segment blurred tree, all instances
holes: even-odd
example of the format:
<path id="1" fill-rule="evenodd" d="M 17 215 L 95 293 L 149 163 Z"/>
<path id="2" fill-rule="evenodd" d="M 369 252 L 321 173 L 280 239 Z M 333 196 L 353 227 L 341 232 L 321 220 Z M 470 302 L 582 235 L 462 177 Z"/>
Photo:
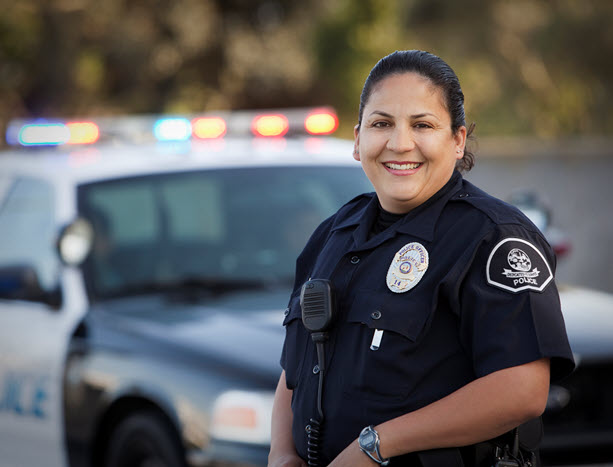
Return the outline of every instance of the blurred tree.
<path id="1" fill-rule="evenodd" d="M 384 55 L 397 49 L 420 48 L 439 54 L 458 72 L 467 98 L 468 118 L 478 122 L 479 135 L 526 135 L 550 138 L 583 134 L 611 135 L 613 129 L 612 100 L 613 63 L 608 59 L 613 51 L 613 3 L 596 0 L 543 2 L 539 0 L 465 0 L 461 3 L 438 0 L 317 0 L 294 2 L 276 0 L 22 0 L 0 0 L 0 127 L 14 117 L 111 115 L 128 113 L 191 112 L 218 109 L 263 108 L 332 104 L 341 114 L 341 134 L 349 137 L 356 119 L 361 87 L 371 66 Z"/>

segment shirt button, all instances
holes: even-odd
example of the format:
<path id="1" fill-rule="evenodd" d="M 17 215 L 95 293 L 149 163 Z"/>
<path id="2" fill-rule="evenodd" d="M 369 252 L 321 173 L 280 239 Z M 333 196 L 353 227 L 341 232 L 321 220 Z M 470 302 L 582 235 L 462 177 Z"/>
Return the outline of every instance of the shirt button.
<path id="1" fill-rule="evenodd" d="M 284 311 L 284 316 L 288 316 L 290 311 L 289 307 L 288 309 L 287 307 Z"/>
<path id="2" fill-rule="evenodd" d="M 320 371 L 320 369 L 318 365 L 316 364 L 313 368 L 313 370 L 312 370 L 314 374 L 318 374 Z"/>
<path id="3" fill-rule="evenodd" d="M 381 312 L 378 310 L 375 311 L 371 313 L 371 317 L 376 320 L 380 319 L 381 317 Z"/>
<path id="4" fill-rule="evenodd" d="M 306 425 L 305 428 L 306 433 L 310 433 L 311 431 L 311 427 L 310 425 Z"/>
<path id="5" fill-rule="evenodd" d="M 469 196 L 469 194 L 467 193 L 463 193 L 459 195 L 459 198 L 465 198 Z"/>
<path id="6" fill-rule="evenodd" d="M 358 264 L 360 262 L 360 258 L 357 256 L 352 256 L 350 261 L 351 261 L 352 264 Z"/>

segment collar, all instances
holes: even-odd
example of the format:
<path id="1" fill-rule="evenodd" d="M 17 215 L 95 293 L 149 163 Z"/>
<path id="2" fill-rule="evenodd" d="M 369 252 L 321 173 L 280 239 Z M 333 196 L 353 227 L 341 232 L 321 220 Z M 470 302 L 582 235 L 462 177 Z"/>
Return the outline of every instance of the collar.
<path id="1" fill-rule="evenodd" d="M 461 188 L 463 179 L 461 175 L 458 171 L 454 171 L 450 179 L 440 190 L 424 203 L 408 213 L 404 218 L 400 220 L 396 231 L 413 235 L 421 238 L 429 242 L 433 240 L 435 227 L 444 208 L 451 197 Z"/>
<path id="2" fill-rule="evenodd" d="M 420 238 L 426 241 L 432 241 L 434 236 L 434 230 L 441 213 L 447 202 L 461 187 L 463 179 L 459 171 L 454 171 L 448 182 L 428 200 L 408 213 L 400 220 L 380 234 L 370 240 L 380 239 L 377 243 L 393 236 L 397 232 L 406 233 Z M 331 229 L 334 231 L 357 225 L 358 227 L 354 233 L 356 244 L 363 244 L 370 245 L 372 241 L 366 241 L 372 223 L 377 215 L 379 202 L 376 194 L 371 194 L 369 201 L 351 213 Z"/>

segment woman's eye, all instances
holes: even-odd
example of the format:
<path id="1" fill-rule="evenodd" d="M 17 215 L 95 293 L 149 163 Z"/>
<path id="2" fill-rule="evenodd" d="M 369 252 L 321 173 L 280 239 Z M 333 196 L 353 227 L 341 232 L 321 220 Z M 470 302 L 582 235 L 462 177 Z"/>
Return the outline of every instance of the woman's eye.
<path id="1" fill-rule="evenodd" d="M 377 121 L 373 123 L 372 126 L 376 128 L 384 128 L 389 126 L 389 122 L 383 121 Z"/>
<path id="2" fill-rule="evenodd" d="M 424 123 L 423 122 L 415 124 L 415 127 L 421 129 L 429 129 L 434 127 L 428 123 Z"/>

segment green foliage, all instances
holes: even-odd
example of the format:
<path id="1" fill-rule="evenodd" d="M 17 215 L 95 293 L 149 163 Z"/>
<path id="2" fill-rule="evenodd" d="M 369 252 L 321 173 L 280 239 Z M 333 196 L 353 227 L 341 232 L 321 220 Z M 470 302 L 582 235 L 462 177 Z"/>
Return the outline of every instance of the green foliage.
<path id="1" fill-rule="evenodd" d="M 149 112 L 194 112 L 217 109 L 264 108 L 333 104 L 341 116 L 341 135 L 350 137 L 356 120 L 361 87 L 371 67 L 383 56 L 397 49 L 421 48 L 440 55 L 457 71 L 465 91 L 468 119 L 478 123 L 478 135 L 528 135 L 551 139 L 582 134 L 609 135 L 613 129 L 611 93 L 613 38 L 613 3 L 596 0 L 544 2 L 540 0 L 467 0 L 460 2 L 437 0 L 314 0 L 299 2 L 275 0 L 25 0 L 0 0 L 0 127 L 12 118 L 34 116 L 89 116 Z"/>

